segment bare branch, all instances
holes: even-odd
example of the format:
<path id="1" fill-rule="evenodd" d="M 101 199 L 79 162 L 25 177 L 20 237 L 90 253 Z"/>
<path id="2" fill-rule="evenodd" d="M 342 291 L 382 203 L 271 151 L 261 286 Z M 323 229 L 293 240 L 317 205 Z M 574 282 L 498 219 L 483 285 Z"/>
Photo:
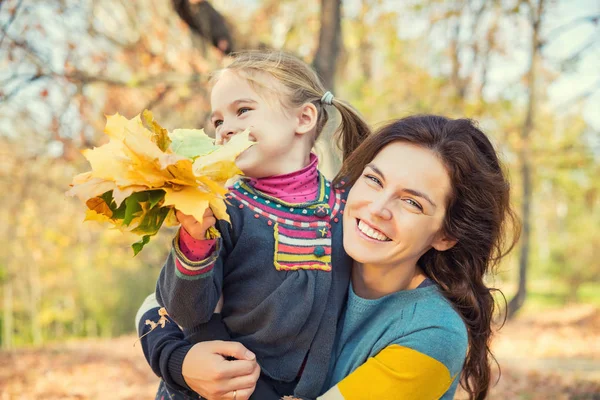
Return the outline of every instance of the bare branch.
<path id="1" fill-rule="evenodd" d="M 12 15 L 11 16 L 7 22 L 2 28 L 2 36 L 0 39 L 0 46 L 1 46 L 8 32 L 8 29 L 15 19 L 18 12 L 24 0 L 20 0 L 12 11 Z M 0 4 L 2 3 L 0 0 Z"/>
<path id="2" fill-rule="evenodd" d="M 152 109 L 163 101 L 168 93 L 173 89 L 171 86 L 166 86 L 164 89 L 159 92 L 157 96 L 148 102 L 144 108 L 145 109 L 152 110 Z"/>
<path id="3" fill-rule="evenodd" d="M 33 82 L 34 82 L 43 78 L 47 78 L 46 76 L 40 75 L 34 75 L 25 81 L 7 94 L 0 92 L 0 103 L 8 101 L 10 99 L 15 96 L 20 92 L 23 90 Z"/>
<path id="4" fill-rule="evenodd" d="M 566 32 L 580 25 L 580 24 L 589 22 L 597 26 L 600 20 L 600 14 L 595 15 L 591 15 L 577 18 L 552 30 L 547 36 L 545 42 L 547 43 L 555 39 Z"/>

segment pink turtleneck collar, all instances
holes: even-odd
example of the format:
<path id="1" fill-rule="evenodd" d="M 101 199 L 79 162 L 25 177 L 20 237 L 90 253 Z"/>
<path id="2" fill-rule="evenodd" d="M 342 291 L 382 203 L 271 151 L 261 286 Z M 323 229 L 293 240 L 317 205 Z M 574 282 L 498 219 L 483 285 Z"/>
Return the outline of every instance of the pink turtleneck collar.
<path id="1" fill-rule="evenodd" d="M 256 189 L 268 195 L 289 203 L 301 203 L 313 201 L 317 198 L 319 186 L 317 165 L 319 160 L 316 155 L 311 152 L 309 164 L 305 167 L 299 170 L 286 174 L 254 179 L 249 180 L 249 184 Z"/>

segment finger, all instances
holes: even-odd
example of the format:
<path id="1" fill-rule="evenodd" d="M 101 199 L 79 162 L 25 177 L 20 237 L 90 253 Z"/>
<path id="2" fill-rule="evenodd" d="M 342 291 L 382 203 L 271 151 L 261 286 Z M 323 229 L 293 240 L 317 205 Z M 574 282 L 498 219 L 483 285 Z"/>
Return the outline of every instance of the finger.
<path id="1" fill-rule="evenodd" d="M 176 217 L 181 224 L 185 224 L 192 225 L 193 223 L 197 223 L 197 221 L 193 216 L 185 214 L 184 213 L 180 211 L 176 211 Z"/>
<path id="2" fill-rule="evenodd" d="M 209 208 L 208 206 L 204 212 L 203 216 L 204 218 L 209 217 L 214 215 L 213 212 L 210 207 Z"/>
<path id="3" fill-rule="evenodd" d="M 230 341 L 221 341 L 217 340 L 215 341 L 211 341 L 212 350 L 216 353 L 221 355 L 227 357 L 227 356 L 236 358 L 238 360 L 255 360 L 256 356 L 249 350 L 239 342 Z"/>
<path id="4" fill-rule="evenodd" d="M 226 385 L 227 386 L 223 385 L 223 389 L 228 391 L 248 389 L 253 388 L 256 384 L 257 379 L 254 375 L 250 374 L 251 375 L 240 376 L 231 378 L 227 381 Z"/>
<path id="5" fill-rule="evenodd" d="M 225 379 L 232 380 L 238 377 L 250 376 L 253 374 L 256 363 L 255 361 L 241 360 L 229 360 L 223 359 L 221 363 L 219 363 L 219 370 L 218 377 L 221 379 Z"/>
<path id="6" fill-rule="evenodd" d="M 214 217 L 206 217 L 203 219 L 202 226 L 202 230 L 205 231 L 212 226 L 214 226 L 216 223 L 216 218 Z"/>
<path id="7" fill-rule="evenodd" d="M 254 391 L 255 387 L 253 386 L 252 388 L 242 389 L 237 391 L 237 393 L 236 400 L 248 400 Z M 231 400 L 233 397 L 232 395 Z"/>

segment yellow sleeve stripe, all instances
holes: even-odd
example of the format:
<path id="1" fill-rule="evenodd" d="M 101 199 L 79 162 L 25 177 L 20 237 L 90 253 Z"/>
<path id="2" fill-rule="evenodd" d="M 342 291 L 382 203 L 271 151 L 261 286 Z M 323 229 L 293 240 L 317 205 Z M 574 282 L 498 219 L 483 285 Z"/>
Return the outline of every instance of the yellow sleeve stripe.
<path id="1" fill-rule="evenodd" d="M 323 399 L 334 400 L 359 400 L 376 399 L 380 400 L 395 399 L 439 399 L 449 388 L 454 380 L 447 367 L 439 361 L 418 351 L 395 344 L 387 347 L 374 357 L 370 358 L 361 366 L 340 382 L 325 395 L 332 392 L 331 396 L 337 391 L 341 396 L 333 397 L 323 397 Z"/>

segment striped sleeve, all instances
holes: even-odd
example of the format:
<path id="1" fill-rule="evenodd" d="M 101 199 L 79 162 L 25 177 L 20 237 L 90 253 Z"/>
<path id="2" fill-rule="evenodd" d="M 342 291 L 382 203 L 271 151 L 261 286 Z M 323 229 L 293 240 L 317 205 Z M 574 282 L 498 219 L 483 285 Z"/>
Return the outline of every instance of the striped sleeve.
<path id="1" fill-rule="evenodd" d="M 416 350 L 396 344 L 393 344 L 385 348 L 374 357 L 369 358 L 366 362 L 319 398 L 321 400 L 357 400 L 378 399 L 383 400 L 400 399 L 439 399 L 451 386 L 456 376 L 451 376 L 449 369 L 441 362 Z"/>
<path id="2" fill-rule="evenodd" d="M 221 294 L 223 275 L 222 267 L 225 256 L 221 237 L 217 238 L 214 250 L 207 258 L 197 261 L 191 259 L 180 249 L 179 234 L 174 238 L 171 251 L 160 273 L 156 288 L 156 299 L 161 306 L 165 307 L 170 317 L 174 319 L 180 326 L 189 329 L 207 322 L 212 316 Z"/>

